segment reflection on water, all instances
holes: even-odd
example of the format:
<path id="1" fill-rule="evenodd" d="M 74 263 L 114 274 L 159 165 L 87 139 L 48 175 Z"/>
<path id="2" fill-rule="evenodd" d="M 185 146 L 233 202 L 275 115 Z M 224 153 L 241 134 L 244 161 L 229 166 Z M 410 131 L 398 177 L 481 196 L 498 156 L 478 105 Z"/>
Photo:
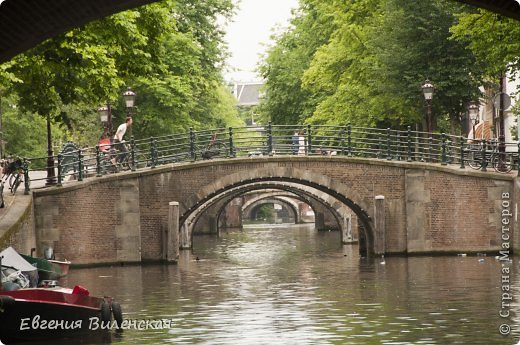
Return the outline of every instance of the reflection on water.
<path id="1" fill-rule="evenodd" d="M 93 295 L 114 295 L 121 304 L 126 319 L 149 320 L 171 319 L 171 329 L 126 330 L 121 334 L 112 334 L 112 342 L 123 344 L 459 344 L 516 344 L 520 336 L 520 324 L 513 324 L 513 317 L 504 320 L 499 317 L 501 289 L 501 263 L 490 257 L 387 257 L 384 266 L 379 259 L 371 260 L 359 258 L 356 246 L 341 246 L 338 232 L 318 232 L 307 226 L 291 226 L 287 228 L 252 228 L 224 234 L 219 238 L 207 236 L 195 237 L 193 253 L 183 251 L 179 265 L 153 265 L 80 269 L 72 270 L 67 280 L 69 285 L 79 284 L 88 287 Z M 498 326 L 505 321 L 511 322 L 513 334 L 504 338 L 498 331 Z M 518 291 L 518 283 L 514 282 L 514 288 Z"/>

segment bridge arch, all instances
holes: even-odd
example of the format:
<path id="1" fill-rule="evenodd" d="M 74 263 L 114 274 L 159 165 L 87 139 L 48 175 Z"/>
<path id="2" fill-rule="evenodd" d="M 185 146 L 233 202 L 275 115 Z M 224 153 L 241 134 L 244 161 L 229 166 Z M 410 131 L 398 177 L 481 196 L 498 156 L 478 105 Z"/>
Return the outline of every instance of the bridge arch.
<path id="1" fill-rule="evenodd" d="M 374 252 L 373 244 L 375 235 L 373 223 L 362 198 L 348 186 L 322 174 L 296 169 L 277 168 L 276 173 L 268 167 L 257 169 L 254 173 L 257 177 L 245 177 L 243 173 L 229 174 L 202 187 L 192 197 L 185 201 L 185 211 L 180 217 L 179 221 L 181 232 L 181 247 L 190 248 L 193 242 L 193 230 L 194 226 L 203 212 L 220 203 L 220 213 L 227 203 L 235 197 L 247 191 L 272 188 L 286 190 L 292 192 L 302 192 L 302 188 L 311 188 L 324 194 L 322 200 L 330 205 L 332 209 L 341 209 L 341 206 L 346 206 L 355 213 L 362 224 L 362 229 L 366 243 L 363 249 L 368 253 Z M 336 213 L 338 223 L 342 218 Z"/>
<path id="2" fill-rule="evenodd" d="M 293 218 L 296 225 L 300 220 L 298 209 L 298 204 L 289 198 L 285 199 L 279 196 L 268 195 L 266 196 L 259 196 L 247 202 L 242 207 L 242 211 L 244 216 L 251 216 L 253 211 L 262 205 L 267 204 L 277 204 L 292 214 L 292 220 Z"/>

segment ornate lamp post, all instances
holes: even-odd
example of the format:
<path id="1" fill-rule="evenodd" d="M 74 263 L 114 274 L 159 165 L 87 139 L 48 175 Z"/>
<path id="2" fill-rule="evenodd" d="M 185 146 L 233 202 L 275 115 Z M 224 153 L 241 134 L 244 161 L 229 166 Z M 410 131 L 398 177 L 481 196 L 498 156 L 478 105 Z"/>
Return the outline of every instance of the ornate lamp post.
<path id="1" fill-rule="evenodd" d="M 57 183 L 55 171 L 55 167 L 54 160 L 52 144 L 51 125 L 50 114 L 51 113 L 47 112 L 46 120 L 47 134 L 47 176 L 45 186 L 55 185 Z"/>
<path id="2" fill-rule="evenodd" d="M 473 141 L 475 138 L 475 127 L 477 123 L 478 119 L 479 107 L 477 103 L 478 102 L 470 102 L 468 109 L 469 116 L 472 123 L 472 125 Z"/>
<path id="3" fill-rule="evenodd" d="M 127 116 L 132 116 L 132 112 L 131 111 L 134 107 L 135 100 L 136 94 L 129 86 L 127 90 L 122 94 L 127 112 Z"/>
<path id="4" fill-rule="evenodd" d="M 104 127 L 103 137 L 110 137 L 112 133 L 112 120 L 111 107 L 109 103 L 106 103 L 108 104 L 97 109 L 101 122 L 103 123 Z"/>
<path id="5" fill-rule="evenodd" d="M 427 125 L 427 133 L 431 133 L 433 129 L 432 124 L 432 100 L 434 92 L 434 85 L 428 80 L 426 80 L 422 85 L 421 87 L 425 100 L 427 104 L 427 115 L 426 119 Z"/>
<path id="6" fill-rule="evenodd" d="M 127 117 L 132 117 L 132 111 L 134 107 L 136 94 L 129 86 L 126 91 L 122 94 L 125 104 Z M 132 134 L 132 129 L 133 128 L 129 127 L 129 135 L 131 138 Z"/>

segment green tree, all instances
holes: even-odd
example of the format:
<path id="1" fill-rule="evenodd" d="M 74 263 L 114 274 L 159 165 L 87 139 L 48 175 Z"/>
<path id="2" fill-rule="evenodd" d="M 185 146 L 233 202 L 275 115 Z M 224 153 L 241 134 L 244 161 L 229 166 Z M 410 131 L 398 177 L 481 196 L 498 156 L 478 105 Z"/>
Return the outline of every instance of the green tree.
<path id="1" fill-rule="evenodd" d="M 326 10 L 328 2 L 313 0 L 302 0 L 299 12 L 295 13 L 291 23 L 294 28 L 275 37 L 275 45 L 268 49 L 265 60 L 259 67 L 260 73 L 265 80 L 265 96 L 258 109 L 264 122 L 271 120 L 274 124 L 294 124 L 302 122 L 313 113 L 316 105 L 316 100 L 311 92 L 302 88 L 302 76 L 312 60 L 314 54 L 318 48 L 328 41 L 329 36 L 333 29 L 333 21 Z"/>
<path id="2" fill-rule="evenodd" d="M 195 5 L 189 0 L 172 1 L 167 0 L 116 14 L 75 29 L 46 41 L 27 52 L 0 66 L 0 84 L 7 93 L 19 96 L 17 104 L 21 116 L 26 113 L 40 114 L 63 127 L 62 140 L 73 139 L 78 142 L 94 144 L 102 131 L 95 109 L 108 101 L 113 105 L 114 126 L 124 119 L 125 113 L 120 96 L 128 84 L 137 92 L 138 109 L 135 116 L 133 135 L 137 136 L 165 134 L 192 126 L 199 127 L 226 124 L 236 120 L 236 112 L 232 112 L 232 100 L 222 91 L 221 62 L 225 54 L 222 41 L 223 34 L 217 24 L 216 18 L 229 16 L 232 11 L 231 0 L 214 0 Z"/>

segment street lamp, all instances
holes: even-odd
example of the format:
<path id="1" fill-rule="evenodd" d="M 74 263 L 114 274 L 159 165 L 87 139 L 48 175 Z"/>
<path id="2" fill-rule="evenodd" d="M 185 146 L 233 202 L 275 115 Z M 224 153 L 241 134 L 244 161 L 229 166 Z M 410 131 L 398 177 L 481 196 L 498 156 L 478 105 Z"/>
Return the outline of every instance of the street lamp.
<path id="1" fill-rule="evenodd" d="M 475 127 L 478 120 L 479 107 L 477 103 L 478 102 L 470 102 L 469 106 L 468 107 L 468 111 L 470 119 L 472 121 L 472 125 L 473 141 L 475 138 Z"/>
<path id="2" fill-rule="evenodd" d="M 103 137 L 109 137 L 112 133 L 112 120 L 111 107 L 109 103 L 106 103 L 108 104 L 97 109 L 101 122 L 103 123 L 104 127 Z"/>
<path id="3" fill-rule="evenodd" d="M 433 129 L 432 126 L 432 100 L 434 92 L 434 85 L 427 79 L 421 86 L 423 94 L 427 104 L 427 129 L 428 133 L 431 133 Z"/>
<path id="4" fill-rule="evenodd" d="M 125 106 L 127 110 L 127 116 L 132 116 L 131 110 L 133 109 L 135 101 L 136 94 L 129 86 L 127 90 L 122 94 L 125 104 Z"/>

